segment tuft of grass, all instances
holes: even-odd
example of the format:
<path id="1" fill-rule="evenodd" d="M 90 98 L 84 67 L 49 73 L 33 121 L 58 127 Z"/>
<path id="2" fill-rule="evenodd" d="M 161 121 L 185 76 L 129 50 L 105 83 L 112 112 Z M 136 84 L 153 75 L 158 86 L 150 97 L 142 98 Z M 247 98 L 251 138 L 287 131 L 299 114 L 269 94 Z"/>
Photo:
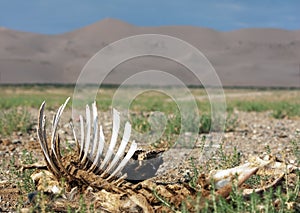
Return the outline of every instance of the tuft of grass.
<path id="1" fill-rule="evenodd" d="M 300 116 L 300 104 L 298 103 L 290 102 L 282 101 L 284 102 L 275 103 L 273 107 L 272 108 L 272 116 L 277 119 L 282 119 L 286 117 L 293 117 Z"/>
<path id="2" fill-rule="evenodd" d="M 200 123 L 199 132 L 200 134 L 205 133 L 209 133 L 211 129 L 212 122 L 212 118 L 210 114 L 204 113 L 200 118 Z M 230 113 L 227 116 L 225 126 L 225 132 L 230 132 L 235 130 L 238 124 L 238 118 L 236 114 Z M 216 126 L 216 131 L 219 131 L 223 129 L 223 128 L 218 121 L 217 119 L 216 122 L 218 122 Z"/>
<path id="3" fill-rule="evenodd" d="M 292 152 L 293 150 L 293 155 L 295 156 L 297 161 L 296 164 L 297 165 L 299 165 L 300 163 L 300 151 L 299 142 L 297 142 L 294 140 L 291 141 L 292 148 L 293 146 Z"/>
<path id="4" fill-rule="evenodd" d="M 220 150 L 219 148 L 220 163 L 224 170 L 225 169 L 235 167 L 239 165 L 240 165 L 241 161 L 241 156 L 236 147 L 234 147 L 233 153 L 226 154 L 221 144 Z"/>
<path id="5" fill-rule="evenodd" d="M 200 124 L 199 131 L 200 135 L 202 133 L 209 133 L 211 127 L 212 121 L 211 116 L 208 114 L 203 114 L 200 118 Z"/>
<path id="6" fill-rule="evenodd" d="M 257 101 L 238 101 L 235 103 L 235 107 L 240 110 L 242 111 L 251 112 L 255 111 L 256 112 L 261 112 L 266 111 L 270 109 L 270 107 L 269 103 Z"/>
<path id="7" fill-rule="evenodd" d="M 236 127 L 237 129 L 238 123 L 238 117 L 235 113 L 234 115 L 231 111 L 231 113 L 228 113 L 225 126 L 225 131 L 227 132 L 231 132 L 235 131 Z"/>
<path id="8" fill-rule="evenodd" d="M 250 112 L 257 112 L 272 111 L 272 112 L 271 116 L 277 119 L 282 119 L 286 117 L 290 117 L 288 118 L 300 116 L 300 104 L 299 102 L 287 101 L 278 101 L 274 100 L 270 101 L 261 100 L 247 101 L 236 100 L 229 103 L 229 109 L 234 108 L 236 108 L 241 111 Z"/>
<path id="9" fill-rule="evenodd" d="M 233 152 L 229 152 L 225 151 L 224 147 L 224 143 L 221 143 L 219 148 L 215 151 L 214 156 L 214 157 L 209 160 L 208 161 L 203 168 L 206 170 L 217 169 L 226 169 L 235 167 L 241 164 L 241 155 L 239 151 L 238 151 L 236 147 L 233 148 Z"/>
<path id="10" fill-rule="evenodd" d="M 190 181 L 189 182 L 189 186 L 196 190 L 199 189 L 198 183 L 198 179 L 200 174 L 198 173 L 200 172 L 199 168 L 196 167 L 195 163 L 193 158 L 190 158 L 190 161 L 193 172 L 193 175 L 189 177 Z"/>
<path id="11" fill-rule="evenodd" d="M 14 132 L 21 132 L 25 133 L 32 129 L 33 125 L 34 125 L 32 117 L 30 113 L 27 109 L 18 107 L 20 108 L 13 108 L 5 111 L 1 111 L 0 114 L 0 134 L 5 136 L 10 135 Z"/>
<path id="12" fill-rule="evenodd" d="M 35 185 L 32 179 L 31 180 L 31 176 L 35 170 L 36 169 L 27 169 L 22 172 L 20 171 L 16 171 L 16 173 L 15 173 L 19 180 L 20 178 L 21 180 L 22 181 L 18 181 L 18 185 L 21 192 L 23 192 L 23 194 L 28 193 L 35 191 Z M 21 160 L 22 164 L 27 165 L 33 164 L 33 163 L 37 162 L 37 159 L 34 158 L 32 152 L 30 152 L 25 149 L 22 151 Z"/>

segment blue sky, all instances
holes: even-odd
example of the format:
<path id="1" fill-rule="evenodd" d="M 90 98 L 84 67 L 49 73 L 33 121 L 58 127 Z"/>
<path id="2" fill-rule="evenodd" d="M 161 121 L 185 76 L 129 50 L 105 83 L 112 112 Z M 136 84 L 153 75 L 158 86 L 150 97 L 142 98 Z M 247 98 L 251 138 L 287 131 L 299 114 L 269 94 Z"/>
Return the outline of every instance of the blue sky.
<path id="1" fill-rule="evenodd" d="M 0 9 L 0 26 L 17 30 L 42 33 L 47 34 L 57 34 L 77 29 L 93 23 L 105 18 L 113 18 L 122 20 L 138 26 L 186 25 L 205 27 L 223 31 L 228 31 L 243 28 L 261 27 L 274 28 L 279 28 L 293 30 L 300 30 L 300 0 L 254 0 L 250 1 L 242 0 L 209 0 L 205 1 L 197 0 L 136 0 L 38 0 L 1 0 Z"/>

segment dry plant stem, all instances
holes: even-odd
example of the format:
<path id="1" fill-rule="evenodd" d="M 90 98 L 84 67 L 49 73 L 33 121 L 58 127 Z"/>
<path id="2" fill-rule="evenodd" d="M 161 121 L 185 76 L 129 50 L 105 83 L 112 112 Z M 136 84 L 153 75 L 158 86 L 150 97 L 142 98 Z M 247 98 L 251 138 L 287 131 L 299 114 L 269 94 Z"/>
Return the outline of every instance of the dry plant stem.
<path id="1" fill-rule="evenodd" d="M 21 172 L 25 171 L 23 170 L 32 169 L 38 169 L 43 170 L 47 169 L 47 164 L 46 164 L 43 162 L 36 162 L 38 163 L 34 163 L 29 165 L 22 165 L 20 169 Z"/>

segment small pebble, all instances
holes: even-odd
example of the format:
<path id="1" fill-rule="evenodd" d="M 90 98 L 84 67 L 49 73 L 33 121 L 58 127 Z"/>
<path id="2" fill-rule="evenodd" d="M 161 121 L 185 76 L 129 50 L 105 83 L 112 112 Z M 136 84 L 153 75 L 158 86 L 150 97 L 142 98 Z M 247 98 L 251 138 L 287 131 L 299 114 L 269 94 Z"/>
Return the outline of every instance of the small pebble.
<path id="1" fill-rule="evenodd" d="M 58 134 L 61 135 L 63 135 L 67 133 L 67 132 L 61 129 L 59 131 L 58 129 Z"/>
<path id="2" fill-rule="evenodd" d="M 39 193 L 37 191 L 33 191 L 35 192 L 28 193 L 27 198 L 28 198 L 28 202 L 31 203 L 35 201 L 36 195 Z"/>
<path id="3" fill-rule="evenodd" d="M 11 142 L 14 144 L 21 144 L 21 141 L 18 139 L 16 139 Z"/>
<path id="4" fill-rule="evenodd" d="M 23 208 L 19 211 L 22 213 L 29 213 L 30 211 L 30 209 L 28 208 Z"/>
<path id="5" fill-rule="evenodd" d="M 5 138 L 2 142 L 3 145 L 5 146 L 9 146 L 12 142 L 10 140 L 6 139 Z"/>

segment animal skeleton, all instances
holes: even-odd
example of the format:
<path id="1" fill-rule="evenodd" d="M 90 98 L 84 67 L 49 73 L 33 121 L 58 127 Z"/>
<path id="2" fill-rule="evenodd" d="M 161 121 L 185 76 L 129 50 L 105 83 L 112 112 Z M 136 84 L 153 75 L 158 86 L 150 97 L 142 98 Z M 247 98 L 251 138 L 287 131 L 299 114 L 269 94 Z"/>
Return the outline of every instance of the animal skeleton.
<path id="1" fill-rule="evenodd" d="M 78 141 L 76 134 L 72 125 L 72 129 L 77 146 L 78 156 L 74 156 L 76 160 L 72 162 L 68 162 L 64 160 L 60 152 L 60 139 L 57 133 L 58 124 L 63 111 L 69 101 L 69 97 L 62 106 L 60 106 L 57 112 L 54 116 L 50 144 L 48 148 L 46 128 L 46 117 L 44 114 L 45 102 L 42 103 L 39 113 L 37 133 L 40 144 L 49 170 L 58 178 L 65 177 L 70 180 L 75 179 L 79 181 L 87 181 L 87 179 L 81 180 L 80 176 L 75 174 L 79 171 L 95 175 L 108 182 L 117 181 L 126 177 L 126 175 L 120 176 L 120 173 L 137 149 L 137 145 L 133 140 L 126 155 L 124 156 L 125 149 L 128 144 L 131 131 L 131 126 L 127 121 L 124 131 L 123 138 L 116 153 L 113 152 L 117 143 L 117 139 L 120 126 L 120 117 L 118 112 L 114 108 L 113 113 L 113 127 L 111 140 L 108 148 L 105 154 L 104 153 L 105 138 L 104 137 L 102 126 L 98 127 L 98 115 L 95 101 L 92 105 L 92 117 L 91 115 L 91 111 L 88 105 L 86 107 L 86 129 L 84 126 L 83 116 L 80 116 L 80 128 L 81 134 L 80 145 Z"/>
<path id="2" fill-rule="evenodd" d="M 116 152 L 115 151 L 120 124 L 120 117 L 117 111 L 113 109 L 113 125 L 112 136 L 106 152 L 104 151 L 105 141 L 102 126 L 98 126 L 98 119 L 96 103 L 92 103 L 92 114 L 88 104 L 86 107 L 86 123 L 81 115 L 80 118 L 80 144 L 72 125 L 73 134 L 77 147 L 77 152 L 64 156 L 60 153 L 60 138 L 57 133 L 58 125 L 61 115 L 69 100 L 69 98 L 60 106 L 53 120 L 50 142 L 48 145 L 46 127 L 46 116 L 44 115 L 45 103 L 44 101 L 40 107 L 37 132 L 39 140 L 48 169 L 52 173 L 47 173 L 46 181 L 51 182 L 52 186 L 47 188 L 43 188 L 43 174 L 39 173 L 33 174 L 32 179 L 38 184 L 38 190 L 50 191 L 52 193 L 60 193 L 59 184 L 58 180 L 65 178 L 69 188 L 69 195 L 64 196 L 72 200 L 78 187 L 89 189 L 90 186 L 99 190 L 94 192 L 95 200 L 100 202 L 100 206 L 110 211 L 129 210 L 123 206 L 130 206 L 130 209 L 141 209 L 145 212 L 153 212 L 157 210 L 169 210 L 158 205 L 159 201 L 152 192 L 155 188 L 157 194 L 167 197 L 175 206 L 179 206 L 186 197 L 196 197 L 199 192 L 185 184 L 176 183 L 172 184 L 161 185 L 148 179 L 138 183 L 134 184 L 125 181 L 126 175 L 120 173 L 137 150 L 137 145 L 134 141 L 129 145 L 129 139 L 131 131 L 131 125 L 126 122 L 122 140 Z M 255 158 L 244 164 L 230 169 L 213 171 L 203 179 L 202 176 L 198 176 L 197 184 L 201 185 L 200 189 L 202 196 L 201 201 L 199 205 L 204 205 L 204 199 L 212 200 L 210 191 L 206 188 L 213 180 L 216 187 L 216 195 L 224 197 L 228 196 L 232 189 L 233 180 L 237 175 L 237 186 L 239 186 L 253 175 L 260 172 L 263 173 L 268 170 L 275 174 L 278 173 L 277 178 L 269 186 L 254 190 L 258 192 L 274 185 L 287 173 L 300 169 L 290 165 L 288 166 L 273 159 L 265 160 Z M 245 195 L 252 193 L 253 189 L 245 190 L 244 191 Z M 127 153 L 125 151 L 127 146 L 129 146 Z"/>

